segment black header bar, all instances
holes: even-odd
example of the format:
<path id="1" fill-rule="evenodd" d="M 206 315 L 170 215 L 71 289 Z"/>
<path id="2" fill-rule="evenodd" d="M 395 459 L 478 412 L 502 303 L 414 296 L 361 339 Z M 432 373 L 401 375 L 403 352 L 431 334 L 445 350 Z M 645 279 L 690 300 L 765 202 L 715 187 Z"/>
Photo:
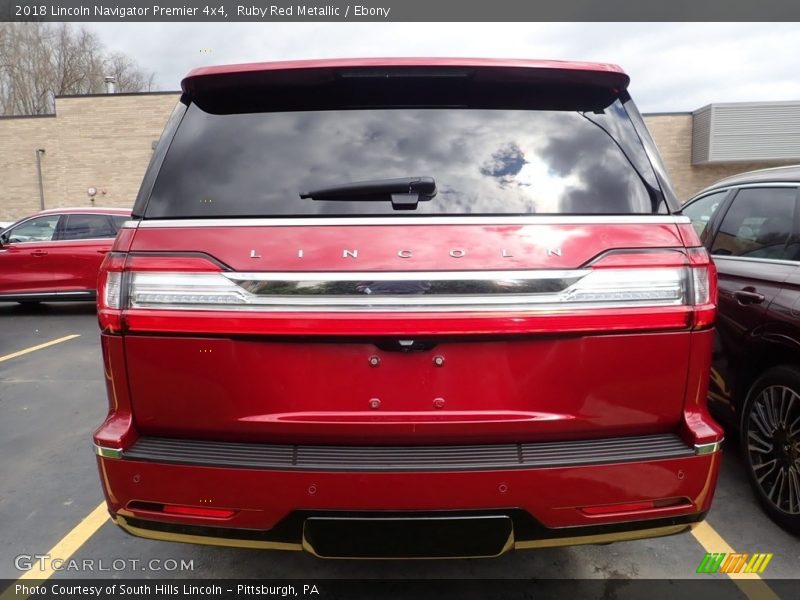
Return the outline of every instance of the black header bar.
<path id="1" fill-rule="evenodd" d="M 308 0 L 304 1 L 266 0 L 0 0 L 0 21 L 139 22 L 465 22 L 552 22 L 557 21 L 592 22 L 681 21 L 704 22 L 779 22 L 800 21 L 800 3 L 796 0 L 650 0 L 419 0 Z"/>

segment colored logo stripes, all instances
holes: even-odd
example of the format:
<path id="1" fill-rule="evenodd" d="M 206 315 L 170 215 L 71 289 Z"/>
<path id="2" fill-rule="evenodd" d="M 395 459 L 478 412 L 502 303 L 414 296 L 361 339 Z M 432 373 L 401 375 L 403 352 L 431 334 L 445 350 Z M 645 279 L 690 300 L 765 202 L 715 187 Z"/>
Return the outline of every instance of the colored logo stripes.
<path id="1" fill-rule="evenodd" d="M 706 553 L 696 571 L 698 573 L 755 573 L 759 574 L 763 573 L 773 556 L 773 553 L 756 553 L 752 554 L 742 553 Z"/>

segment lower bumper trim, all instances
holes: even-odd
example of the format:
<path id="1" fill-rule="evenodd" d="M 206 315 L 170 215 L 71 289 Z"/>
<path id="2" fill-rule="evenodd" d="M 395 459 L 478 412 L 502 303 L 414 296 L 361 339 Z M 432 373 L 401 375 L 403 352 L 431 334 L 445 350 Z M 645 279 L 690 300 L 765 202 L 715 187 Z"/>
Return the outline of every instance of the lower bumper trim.
<path id="1" fill-rule="evenodd" d="M 294 513 L 269 531 L 200 526 L 154 521 L 119 515 L 112 516 L 112 520 L 125 531 L 135 536 L 156 540 L 246 548 L 298 551 L 304 550 L 321 558 L 421 559 L 440 558 L 497 557 L 513 549 L 529 549 L 591 544 L 601 544 L 673 535 L 689 531 L 705 518 L 705 512 L 673 517 L 607 524 L 551 529 L 545 528 L 526 512 L 518 509 L 504 511 L 452 512 L 443 510 L 433 514 L 413 513 L 400 513 L 396 516 L 337 513 Z M 445 551 L 455 540 L 447 539 L 448 533 L 440 524 L 445 521 L 462 526 L 468 519 L 491 526 L 485 530 L 495 537 L 486 548 L 494 544 L 495 550 L 474 552 L 475 543 L 467 550 Z M 351 547 L 364 549 L 363 555 L 320 546 L 318 542 L 321 522 L 336 522 L 335 531 L 324 532 L 326 537 L 333 533 L 359 536 L 369 531 L 377 532 L 377 538 L 364 545 Z M 380 529 L 389 520 L 401 526 L 415 525 L 414 536 L 404 535 L 406 541 L 416 539 L 421 547 L 415 549 L 386 538 L 386 529 Z M 438 522 L 436 535 L 445 535 L 444 544 L 432 544 L 424 526 Z M 316 527 L 317 538 L 312 530 Z M 431 547 L 440 549 L 431 552 Z M 451 533 L 457 530 L 449 527 Z"/>

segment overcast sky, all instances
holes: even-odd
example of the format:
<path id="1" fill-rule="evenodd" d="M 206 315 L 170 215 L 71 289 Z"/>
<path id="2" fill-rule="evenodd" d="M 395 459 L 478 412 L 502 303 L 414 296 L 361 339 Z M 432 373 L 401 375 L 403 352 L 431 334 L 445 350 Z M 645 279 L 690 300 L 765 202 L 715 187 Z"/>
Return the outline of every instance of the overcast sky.
<path id="1" fill-rule="evenodd" d="M 99 34 L 106 47 L 131 55 L 144 70 L 156 72 L 157 90 L 177 90 L 182 77 L 193 67 L 212 64 L 310 58 L 376 56 L 449 56 L 539 58 L 618 63 L 632 78 L 630 90 L 642 112 L 691 111 L 713 102 L 800 100 L 800 23 L 516 23 L 512 24 L 452 23 L 209 23 L 91 23 L 86 26 Z"/>

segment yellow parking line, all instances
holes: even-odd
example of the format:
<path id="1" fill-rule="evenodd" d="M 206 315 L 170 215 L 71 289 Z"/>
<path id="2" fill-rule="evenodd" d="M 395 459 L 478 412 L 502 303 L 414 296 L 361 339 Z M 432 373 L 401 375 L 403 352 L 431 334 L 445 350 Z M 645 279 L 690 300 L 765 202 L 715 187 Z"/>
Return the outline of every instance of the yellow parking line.
<path id="1" fill-rule="evenodd" d="M 31 347 L 0 357 L 0 363 L 30 353 L 67 341 L 80 337 L 80 334 L 71 334 L 54 340 Z"/>
<path id="2" fill-rule="evenodd" d="M 749 600 L 781 600 L 757 573 L 726 573 L 734 582 Z M 692 534 L 708 553 L 718 553 L 723 552 L 728 555 L 736 552 L 707 521 L 703 521 L 692 529 Z"/>
<path id="3" fill-rule="evenodd" d="M 52 576 L 54 572 L 52 565 L 53 559 L 60 559 L 65 562 L 109 519 L 105 501 L 100 504 L 86 517 L 68 533 L 52 548 L 47 553 L 48 559 L 45 564 L 45 568 L 41 570 L 41 564 L 37 562 L 35 567 L 23 574 L 18 580 L 45 580 Z"/>

